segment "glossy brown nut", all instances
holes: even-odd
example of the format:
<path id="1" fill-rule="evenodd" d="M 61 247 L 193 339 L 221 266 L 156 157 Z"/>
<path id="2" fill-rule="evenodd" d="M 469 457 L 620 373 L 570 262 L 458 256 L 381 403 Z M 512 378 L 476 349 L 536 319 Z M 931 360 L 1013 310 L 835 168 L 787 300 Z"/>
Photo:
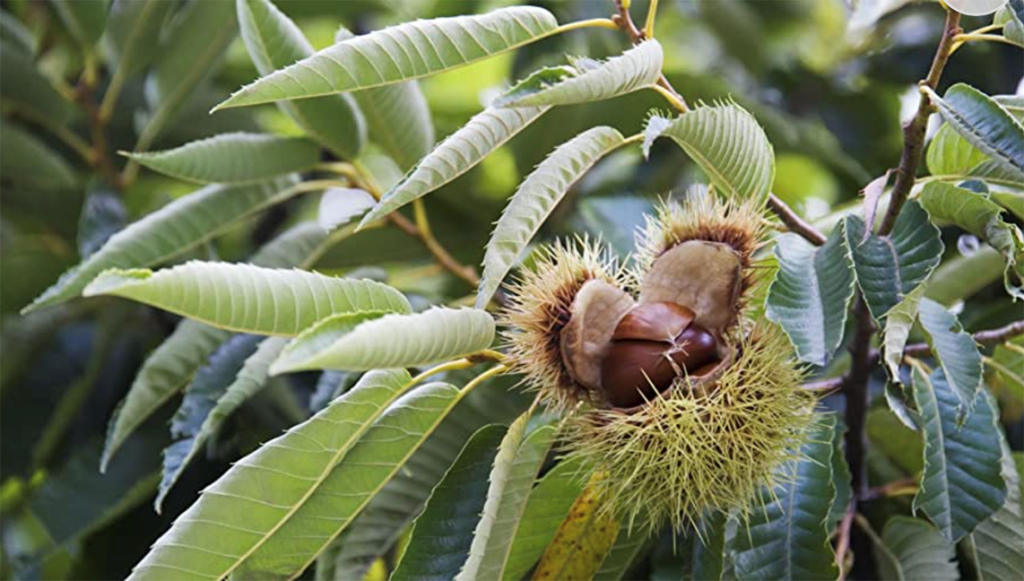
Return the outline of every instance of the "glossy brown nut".
<path id="1" fill-rule="evenodd" d="M 665 342 L 629 340 L 614 341 L 602 364 L 602 384 L 606 396 L 610 404 L 616 407 L 625 408 L 637 406 L 652 398 L 658 393 L 669 387 L 676 376 L 674 366 L 668 356 L 673 344 Z"/>
<path id="2" fill-rule="evenodd" d="M 690 326 L 695 316 L 692 310 L 684 306 L 667 302 L 653 302 L 637 306 L 627 313 L 620 321 L 611 339 L 616 340 L 628 339 L 670 342 Z"/>
<path id="3" fill-rule="evenodd" d="M 691 325 L 677 337 L 671 356 L 674 362 L 681 368 L 692 374 L 697 374 L 697 371 L 717 359 L 717 342 L 710 333 L 698 326 Z"/>

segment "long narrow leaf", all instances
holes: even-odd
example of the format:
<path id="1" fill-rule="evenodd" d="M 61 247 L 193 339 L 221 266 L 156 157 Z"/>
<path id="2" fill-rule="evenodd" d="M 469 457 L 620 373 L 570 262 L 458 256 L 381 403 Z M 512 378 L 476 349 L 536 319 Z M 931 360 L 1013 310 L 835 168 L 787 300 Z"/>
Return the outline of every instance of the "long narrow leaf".
<path id="1" fill-rule="evenodd" d="M 624 137 L 613 128 L 601 126 L 590 129 L 558 147 L 523 181 L 503 213 L 488 244 L 484 260 L 484 270 L 477 296 L 478 309 L 486 306 L 502 281 L 547 217 L 573 184 L 591 167 L 604 156 L 624 143 Z"/>
<path id="2" fill-rule="evenodd" d="M 269 0 L 237 0 L 237 10 L 242 39 L 260 75 L 268 75 L 314 53 L 314 49 L 296 25 Z M 366 121 L 354 99 L 346 94 L 279 103 L 279 107 L 299 124 L 309 135 L 344 159 L 355 159 L 361 151 L 367 135 Z"/>
<path id="3" fill-rule="evenodd" d="M 406 298 L 395 289 L 374 281 L 331 277 L 298 270 L 270 269 L 240 264 L 192 261 L 183 265 L 155 272 L 141 269 L 129 270 L 108 270 L 94 280 L 84 291 L 84 296 L 113 295 L 131 299 L 215 326 L 235 331 L 274 335 L 295 335 L 320 320 L 340 313 L 363 312 L 389 312 L 406 313 L 411 310 Z"/>
<path id="4" fill-rule="evenodd" d="M 488 348 L 494 340 L 495 324 L 491 315 L 483 310 L 434 308 L 422 313 L 387 315 L 373 320 L 343 315 L 327 319 L 303 333 L 292 342 L 271 369 L 275 373 L 314 369 L 364 370 L 382 368 L 418 366 L 458 357 Z"/>
<path id="5" fill-rule="evenodd" d="M 405 23 L 357 37 L 334 45 L 296 63 L 270 74 L 239 90 L 217 108 L 252 105 L 285 99 L 294 99 L 359 90 L 413 79 L 455 68 L 535 41 L 553 32 L 557 26 L 554 16 L 544 9 L 531 7 L 514 7 L 496 10 L 483 15 L 442 18 Z"/>
<path id="6" fill-rule="evenodd" d="M 488 155 L 538 118 L 546 111 L 548 107 L 524 108 L 509 109 L 489 108 L 474 116 L 463 126 L 439 144 L 405 177 L 382 197 L 380 201 L 364 218 L 360 224 L 361 228 L 377 220 L 409 203 L 434 191 L 475 167 Z"/>

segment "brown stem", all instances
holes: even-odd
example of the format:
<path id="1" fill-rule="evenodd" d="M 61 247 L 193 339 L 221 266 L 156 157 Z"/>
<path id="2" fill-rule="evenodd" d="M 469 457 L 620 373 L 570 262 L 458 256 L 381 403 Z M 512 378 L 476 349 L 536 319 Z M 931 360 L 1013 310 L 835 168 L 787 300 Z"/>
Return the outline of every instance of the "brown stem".
<path id="1" fill-rule="evenodd" d="M 843 581 L 847 573 L 843 567 L 846 555 L 848 553 L 850 544 L 850 535 L 856 511 L 856 504 L 852 499 L 849 504 L 846 512 L 838 527 L 838 535 L 835 552 L 835 562 L 840 571 L 840 573 L 837 581 Z"/>
<path id="2" fill-rule="evenodd" d="M 471 286 L 478 286 L 480 280 L 473 268 L 460 264 L 434 237 L 424 235 L 426 234 L 412 222 L 400 214 L 394 213 L 388 215 L 388 221 L 407 234 L 420 240 L 439 264 Z"/>
<path id="3" fill-rule="evenodd" d="M 100 114 L 96 99 L 95 74 L 87 71 L 79 85 L 77 99 L 85 112 L 88 119 L 91 133 L 91 160 L 96 170 L 100 172 L 108 184 L 117 191 L 123 191 L 125 186 L 123 179 L 114 164 L 109 152 L 106 137 L 106 122 Z"/>
<path id="4" fill-rule="evenodd" d="M 1024 320 L 1020 320 L 996 329 L 987 330 L 978 332 L 973 335 L 974 341 L 982 345 L 992 345 L 999 344 L 1018 336 L 1024 335 Z M 907 345 L 904 350 L 903 356 L 919 357 L 926 356 L 931 353 L 931 347 L 925 343 L 917 343 L 915 344 Z"/>
<path id="5" fill-rule="evenodd" d="M 869 489 L 861 500 L 868 501 L 888 496 L 892 493 L 918 484 L 918 475 L 907 476 L 907 477 L 878 486 Z"/>
<path id="6" fill-rule="evenodd" d="M 825 244 L 827 237 L 819 231 L 812 225 L 801 218 L 783 201 L 773 194 L 769 194 L 767 205 L 780 220 L 784 224 L 793 232 L 798 234 L 814 245 L 820 246 Z"/>
<path id="7" fill-rule="evenodd" d="M 904 145 L 896 178 L 891 194 L 889 206 L 879 230 L 879 235 L 886 235 L 890 233 L 914 184 L 924 148 L 924 143 L 928 120 L 934 109 L 929 97 L 922 93 L 920 97 L 919 106 L 915 116 L 903 127 Z M 953 10 L 947 10 L 943 33 L 929 72 L 922 85 L 935 90 L 954 47 L 954 37 L 961 32 L 960 24 L 960 14 Z"/>

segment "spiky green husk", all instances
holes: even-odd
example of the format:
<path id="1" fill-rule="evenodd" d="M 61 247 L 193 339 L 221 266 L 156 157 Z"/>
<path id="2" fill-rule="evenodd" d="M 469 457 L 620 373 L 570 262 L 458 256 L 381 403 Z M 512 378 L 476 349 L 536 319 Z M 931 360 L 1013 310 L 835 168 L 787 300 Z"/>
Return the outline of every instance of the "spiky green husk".
<path id="1" fill-rule="evenodd" d="M 560 349 L 561 334 L 569 320 L 573 301 L 583 284 L 596 278 L 617 286 L 622 286 L 623 273 L 609 253 L 597 242 L 593 243 L 584 238 L 539 249 L 533 266 L 522 270 L 518 279 L 509 288 L 510 306 L 503 312 L 500 322 L 506 327 L 502 334 L 508 345 L 508 359 L 513 371 L 524 374 L 524 380 L 530 388 L 537 390 L 548 405 L 561 410 L 573 409 L 582 401 L 595 402 L 603 400 L 599 394 L 593 394 L 573 380 L 563 362 Z"/>
<path id="2" fill-rule="evenodd" d="M 776 468 L 798 450 L 812 422 L 813 395 L 801 388 L 802 373 L 793 361 L 789 343 L 776 326 L 754 323 L 738 343 L 736 359 L 706 395 L 693 395 L 684 381 L 630 414 L 614 410 L 592 410 L 569 419 L 569 457 L 578 457 L 609 475 L 601 482 L 607 506 L 630 523 L 656 528 L 669 522 L 676 529 L 695 522 L 705 510 L 725 510 L 747 504 L 762 485 L 773 486 Z"/>

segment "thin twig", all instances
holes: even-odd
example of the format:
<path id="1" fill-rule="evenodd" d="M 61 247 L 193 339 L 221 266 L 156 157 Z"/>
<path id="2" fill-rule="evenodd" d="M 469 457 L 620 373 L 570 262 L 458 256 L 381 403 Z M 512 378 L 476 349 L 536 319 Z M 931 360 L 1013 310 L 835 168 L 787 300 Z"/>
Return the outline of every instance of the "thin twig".
<path id="1" fill-rule="evenodd" d="M 846 380 L 843 376 L 810 382 L 802 385 L 802 389 L 824 393 L 832 392 L 842 388 Z"/>
<path id="2" fill-rule="evenodd" d="M 769 194 L 767 205 L 786 226 L 793 232 L 798 234 L 813 244 L 820 246 L 825 244 L 827 237 L 819 231 L 812 225 L 801 218 L 783 201 L 773 194 Z"/>
<path id="3" fill-rule="evenodd" d="M 903 127 L 904 145 L 900 162 L 890 198 L 890 202 L 879 230 L 879 235 L 888 235 L 892 230 L 896 220 L 913 187 L 924 149 L 924 140 L 929 118 L 933 111 L 933 106 L 930 99 L 923 92 L 920 96 L 919 106 L 915 116 Z M 947 10 L 943 33 L 929 72 L 922 85 L 935 90 L 954 47 L 954 39 L 960 32 L 960 14 L 953 10 Z"/>
<path id="4" fill-rule="evenodd" d="M 869 489 L 860 501 L 869 501 L 878 499 L 903 493 L 910 489 L 917 488 L 919 479 L 917 475 L 912 475 L 878 486 Z"/>
<path id="5" fill-rule="evenodd" d="M 844 568 L 845 557 L 849 550 L 850 542 L 850 536 L 852 525 L 856 511 L 856 502 L 852 499 L 843 518 L 840 522 L 838 530 L 838 537 L 835 552 L 835 562 L 840 571 L 838 581 L 843 581 L 847 573 Z"/>
<path id="6" fill-rule="evenodd" d="M 101 174 L 108 185 L 118 191 L 124 191 L 126 182 L 115 166 L 107 144 L 106 133 L 107 125 L 106 120 L 102 119 L 96 101 L 96 89 L 95 82 L 96 74 L 88 69 L 92 61 L 87 61 L 87 70 L 83 75 L 76 97 L 85 112 L 88 119 L 91 135 L 91 157 L 94 166 Z"/>
<path id="7" fill-rule="evenodd" d="M 975 342 L 982 345 L 993 345 L 1003 343 L 1018 336 L 1024 335 L 1024 320 L 1020 320 L 996 329 L 987 330 L 978 332 L 972 335 Z M 906 346 L 903 353 L 904 357 L 920 357 L 929 355 L 931 352 L 931 347 L 926 343 L 917 343 Z"/>

